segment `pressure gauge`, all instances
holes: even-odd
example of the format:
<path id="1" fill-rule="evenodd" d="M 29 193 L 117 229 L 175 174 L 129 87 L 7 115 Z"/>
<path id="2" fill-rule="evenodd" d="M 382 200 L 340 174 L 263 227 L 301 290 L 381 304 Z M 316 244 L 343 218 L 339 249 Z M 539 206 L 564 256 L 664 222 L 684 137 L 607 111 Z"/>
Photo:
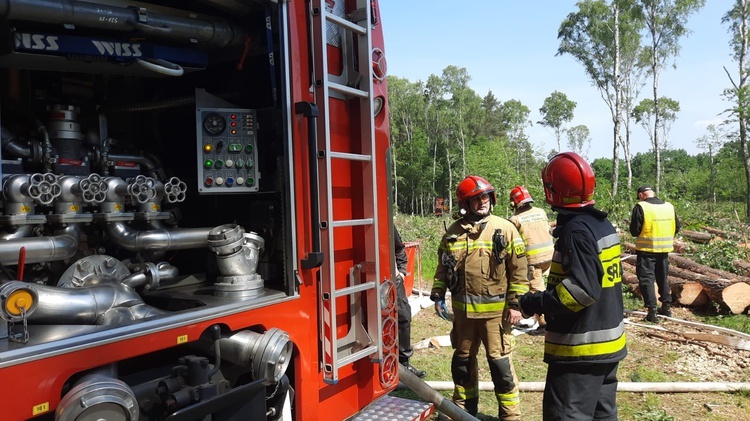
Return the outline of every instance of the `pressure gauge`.
<path id="1" fill-rule="evenodd" d="M 212 136 L 216 136 L 220 134 L 225 130 L 226 126 L 226 122 L 225 118 L 220 115 L 215 113 L 211 113 L 204 118 L 203 125 L 204 129 Z"/>

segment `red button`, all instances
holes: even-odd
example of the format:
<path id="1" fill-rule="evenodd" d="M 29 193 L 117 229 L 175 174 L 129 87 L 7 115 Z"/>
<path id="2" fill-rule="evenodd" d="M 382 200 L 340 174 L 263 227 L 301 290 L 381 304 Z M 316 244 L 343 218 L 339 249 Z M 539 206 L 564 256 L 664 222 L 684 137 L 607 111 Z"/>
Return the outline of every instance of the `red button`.
<path id="1" fill-rule="evenodd" d="M 212 177 L 206 177 L 204 182 L 207 187 L 211 187 L 213 185 L 214 181 Z"/>

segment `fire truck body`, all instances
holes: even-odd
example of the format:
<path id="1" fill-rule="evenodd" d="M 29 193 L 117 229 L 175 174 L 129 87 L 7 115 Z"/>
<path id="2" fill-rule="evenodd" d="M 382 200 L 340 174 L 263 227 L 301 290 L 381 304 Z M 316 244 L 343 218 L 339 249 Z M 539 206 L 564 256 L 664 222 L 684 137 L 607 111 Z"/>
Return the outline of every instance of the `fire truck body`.
<path id="1" fill-rule="evenodd" d="M 389 144 L 385 56 L 377 1 L 173 0 L 153 4 L 123 0 L 7 0 L 0 3 L 0 33 L 6 36 L 0 54 L 0 126 L 3 192 L 0 229 L 0 400 L 6 420 L 346 419 L 366 416 L 367 406 L 386 399 L 397 416 L 399 401 L 388 396 L 398 382 L 396 315 L 387 160 Z M 430 405 L 412 405 L 401 416 L 423 416 L 431 411 Z"/>

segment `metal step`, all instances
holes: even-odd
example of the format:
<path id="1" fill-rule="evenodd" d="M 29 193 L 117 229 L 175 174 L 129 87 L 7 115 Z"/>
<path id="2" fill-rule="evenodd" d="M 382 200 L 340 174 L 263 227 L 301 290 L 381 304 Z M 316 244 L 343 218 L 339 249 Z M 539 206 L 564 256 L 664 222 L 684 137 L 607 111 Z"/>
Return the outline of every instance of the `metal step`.
<path id="1" fill-rule="evenodd" d="M 430 403 L 407 399 L 389 395 L 386 395 L 370 404 L 359 413 L 346 421 L 405 420 L 425 420 L 434 413 L 434 405 Z"/>

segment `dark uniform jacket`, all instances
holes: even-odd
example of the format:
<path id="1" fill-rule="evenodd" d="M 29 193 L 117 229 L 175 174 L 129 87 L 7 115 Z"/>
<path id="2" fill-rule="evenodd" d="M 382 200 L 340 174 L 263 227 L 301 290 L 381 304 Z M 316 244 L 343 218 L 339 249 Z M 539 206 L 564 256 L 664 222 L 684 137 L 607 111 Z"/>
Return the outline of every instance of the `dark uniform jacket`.
<path id="1" fill-rule="evenodd" d="M 527 294 L 521 298 L 521 307 L 525 314 L 544 314 L 547 321 L 545 340 L 545 363 L 610 363 L 622 360 L 627 355 L 623 317 L 623 306 L 621 282 L 620 247 L 618 234 L 604 213 L 591 207 L 577 210 L 558 209 L 557 226 L 552 235 L 557 239 L 546 291 Z"/>

